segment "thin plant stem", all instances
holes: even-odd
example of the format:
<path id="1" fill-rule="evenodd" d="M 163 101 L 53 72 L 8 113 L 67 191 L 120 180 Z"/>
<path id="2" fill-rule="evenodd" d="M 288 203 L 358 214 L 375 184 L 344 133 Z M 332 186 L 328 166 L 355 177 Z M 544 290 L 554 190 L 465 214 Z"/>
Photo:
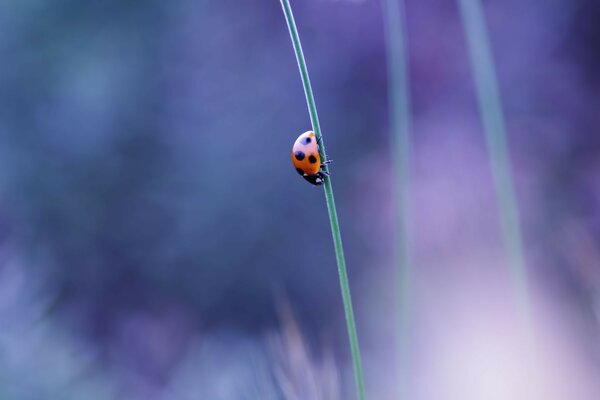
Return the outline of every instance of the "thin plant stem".
<path id="1" fill-rule="evenodd" d="M 410 149 L 411 105 L 408 72 L 408 55 L 406 39 L 406 30 L 404 0 L 383 0 L 383 10 L 385 30 L 389 104 L 390 126 L 392 133 L 392 157 L 394 166 L 396 214 L 395 221 L 395 263 L 397 267 L 398 285 L 397 295 L 398 307 L 398 331 L 397 340 L 398 346 L 400 382 L 402 398 L 408 397 L 408 383 L 410 330 L 411 262 L 409 239 L 410 191 Z"/>
<path id="2" fill-rule="evenodd" d="M 355 374 L 357 396 L 359 400 L 365 400 L 365 391 L 358 338 L 353 310 L 350 290 L 341 236 L 330 176 L 324 179 L 324 189 L 336 256 L 339 277 L 347 327 Z M 305 59 L 289 0 L 281 0 L 282 5 L 298 64 L 306 98 L 313 130 L 320 143 L 319 148 L 321 159 L 326 160 L 325 144 L 322 136 L 316 107 Z M 328 173 L 328 166 L 323 167 Z"/>
<path id="3" fill-rule="evenodd" d="M 504 117 L 489 38 L 482 6 L 479 0 L 459 0 L 460 9 L 468 45 L 480 110 L 483 121 L 487 146 L 490 159 L 503 236 L 509 259 L 511 275 L 519 316 L 526 329 L 531 330 L 531 315 L 526 266 L 520 227 L 518 210 L 508 150 Z"/>

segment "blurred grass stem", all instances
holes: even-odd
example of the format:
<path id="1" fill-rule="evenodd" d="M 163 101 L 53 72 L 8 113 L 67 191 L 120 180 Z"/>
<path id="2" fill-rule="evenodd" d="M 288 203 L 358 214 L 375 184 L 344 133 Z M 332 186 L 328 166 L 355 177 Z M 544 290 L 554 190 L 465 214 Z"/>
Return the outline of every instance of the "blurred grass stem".
<path id="1" fill-rule="evenodd" d="M 398 335 L 397 339 L 399 358 L 399 367 L 402 397 L 407 399 L 407 393 L 409 362 L 411 271 L 411 261 L 409 241 L 410 189 L 410 144 L 411 112 L 410 91 L 408 73 L 408 54 L 406 40 L 406 30 L 404 0 L 383 0 L 383 11 L 385 30 L 387 67 L 390 126 L 392 134 L 392 157 L 394 166 L 396 214 L 395 221 L 395 264 L 397 268 Z"/>
<path id="2" fill-rule="evenodd" d="M 505 125 L 500 96 L 492 54 L 482 6 L 479 0 L 459 0 L 461 14 L 468 44 L 480 111 L 482 116 L 497 200 L 500 211 L 500 216 L 503 238 L 508 253 L 512 279 L 519 315 L 528 332 L 531 328 L 531 322 L 530 302 L 528 290 L 526 267 L 520 228 L 518 210 L 508 151 Z"/>
<path id="3" fill-rule="evenodd" d="M 324 188 L 335 250 L 343 302 L 355 374 L 357 396 L 359 400 L 365 400 L 364 382 L 361 361 L 358 339 L 354 316 L 345 260 L 332 186 L 330 177 L 326 177 L 324 184 Z M 281 0 L 282 5 L 298 64 L 306 98 L 312 126 L 316 136 L 320 141 L 320 155 L 322 160 L 326 160 L 325 144 L 322 136 L 315 103 L 308 72 L 295 22 L 289 0 Z M 328 173 L 328 166 L 323 167 Z"/>

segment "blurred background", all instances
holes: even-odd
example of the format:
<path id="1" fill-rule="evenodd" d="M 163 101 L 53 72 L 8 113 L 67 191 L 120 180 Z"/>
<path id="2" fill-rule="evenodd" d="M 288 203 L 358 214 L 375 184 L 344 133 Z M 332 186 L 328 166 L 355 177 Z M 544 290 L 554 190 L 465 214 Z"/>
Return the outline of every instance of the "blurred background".
<path id="1" fill-rule="evenodd" d="M 279 1 L 157 1 L 2 0 L 0 8 L 0 399 L 43 399 L 352 399 L 354 384 L 330 228 L 322 191 L 298 177 L 290 161 L 291 144 L 310 124 L 296 63 Z M 484 2 L 505 113 L 525 248 L 536 333 L 533 346 L 516 329 L 509 274 L 492 179 L 458 4 L 450 0 L 406 1 L 413 109 L 410 236 L 412 254 L 410 366 L 400 374 L 395 356 L 397 269 L 394 259 L 394 194 L 382 6 L 375 0 L 312 0 L 293 2 L 329 154 L 362 349 L 367 389 L 371 399 L 397 399 L 400 376 L 408 377 L 410 400 L 479 399 L 588 400 L 600 397 L 600 133 L 600 4 L 591 0 L 509 0 Z"/>

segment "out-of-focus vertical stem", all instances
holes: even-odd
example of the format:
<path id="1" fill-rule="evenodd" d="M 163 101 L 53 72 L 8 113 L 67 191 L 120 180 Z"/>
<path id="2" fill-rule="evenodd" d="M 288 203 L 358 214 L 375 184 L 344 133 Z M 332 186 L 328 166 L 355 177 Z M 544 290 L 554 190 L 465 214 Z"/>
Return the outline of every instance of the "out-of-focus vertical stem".
<path id="1" fill-rule="evenodd" d="M 530 330 L 532 325 L 529 294 L 527 280 L 526 266 L 522 241 L 518 210 L 508 150 L 505 125 L 500 96 L 490 43 L 483 10 L 479 0 L 459 0 L 460 9 L 468 45 L 480 110 L 483 121 L 487 146 L 489 154 L 499 210 L 504 242 L 509 256 L 510 268 L 519 315 L 526 329 Z"/>
<path id="2" fill-rule="evenodd" d="M 359 400 L 365 400 L 365 391 L 358 337 L 355 322 L 343 247 L 331 181 L 331 177 L 325 177 L 324 188 L 336 256 L 339 277 L 351 350 L 353 361 L 356 384 L 357 396 Z M 313 130 L 320 141 L 320 155 L 322 160 L 326 160 L 325 144 L 322 136 L 316 107 L 305 59 L 289 0 L 281 0 L 282 5 L 297 60 L 304 89 Z M 323 167 L 328 172 L 328 166 Z"/>
<path id="3" fill-rule="evenodd" d="M 395 263 L 397 268 L 398 330 L 397 338 L 399 357 L 399 369 L 402 398 L 407 398 L 408 386 L 410 328 L 411 262 L 409 239 L 410 201 L 410 136 L 411 122 L 410 89 L 408 73 L 408 53 L 406 35 L 406 22 L 404 4 L 404 0 L 383 0 L 383 11 L 385 30 L 388 83 L 389 112 L 392 143 L 392 157 L 394 165 L 395 213 Z"/>

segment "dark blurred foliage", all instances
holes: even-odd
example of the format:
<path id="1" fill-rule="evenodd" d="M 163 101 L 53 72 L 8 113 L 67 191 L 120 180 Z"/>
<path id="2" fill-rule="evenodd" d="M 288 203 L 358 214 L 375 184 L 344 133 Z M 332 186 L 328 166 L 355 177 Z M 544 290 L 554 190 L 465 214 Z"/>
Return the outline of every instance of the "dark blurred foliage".
<path id="1" fill-rule="evenodd" d="M 278 327 L 277 300 L 288 297 L 310 344 L 333 344 L 341 366 L 347 361 L 346 337 L 330 229 L 322 191 L 300 180 L 290 163 L 291 144 L 310 124 L 296 64 L 278 0 L 259 2 L 223 0 L 142 1 L 6 0 L 0 3 L 0 240 L 4 259 L 17 260 L 3 271 L 24 281 L 25 303 L 8 302 L 12 313 L 0 321 L 11 321 L 34 305 L 41 318 L 53 324 L 44 348 L 63 348 L 53 342 L 56 335 L 67 335 L 66 343 L 83 343 L 93 371 L 104 371 L 109 376 L 95 387 L 116 387 L 116 398 L 157 398 L 158 388 L 168 387 L 190 356 L 190 344 L 203 334 L 219 342 L 212 351 L 232 351 Z M 575 302 L 583 332 L 596 332 L 595 308 L 600 294 L 599 252 L 600 218 L 600 4 L 591 0 L 489 1 L 485 4 L 507 120 L 527 251 L 538 285 Z M 333 160 L 333 179 L 367 366 L 390 361 L 386 343 L 393 342 L 393 207 L 382 11 L 378 1 L 318 0 L 293 3 L 310 71 L 329 155 Z M 407 2 L 414 122 L 414 255 L 422 279 L 465 276 L 444 268 L 468 254 L 495 254 L 502 247 L 497 230 L 497 216 L 462 28 L 456 2 L 436 0 Z M 367 373 L 370 386 L 385 390 L 385 367 L 380 365 Z M 0 369 L 0 392 L 8 377 L 26 375 L 10 366 Z M 15 391 L 10 399 L 34 398 L 48 388 L 42 384 L 31 394 Z M 210 375 L 212 368 L 188 361 Z M 25 339 L 10 346 L 30 346 Z"/>

